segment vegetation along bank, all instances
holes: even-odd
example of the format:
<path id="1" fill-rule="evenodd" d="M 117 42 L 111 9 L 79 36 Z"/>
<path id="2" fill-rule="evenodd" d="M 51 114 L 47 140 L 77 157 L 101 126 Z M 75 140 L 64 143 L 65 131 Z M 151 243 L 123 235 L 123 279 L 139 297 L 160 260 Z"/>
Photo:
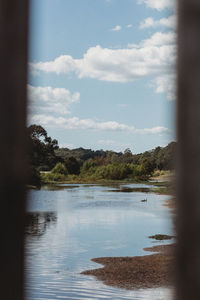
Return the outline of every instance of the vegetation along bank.
<path id="1" fill-rule="evenodd" d="M 36 186 L 47 183 L 69 182 L 78 183 L 96 183 L 112 181 L 120 181 L 137 182 L 149 180 L 153 174 L 157 175 L 161 175 L 167 170 L 173 170 L 176 142 L 172 142 L 165 147 L 158 147 L 152 150 L 139 154 L 133 154 L 130 149 L 126 149 L 123 153 L 121 152 L 99 150 L 95 151 L 89 149 L 79 148 L 71 150 L 67 148 L 59 148 L 57 140 L 49 137 L 45 129 L 39 125 L 31 125 L 27 130 L 29 149 L 29 165 L 30 172 L 29 185 Z"/>

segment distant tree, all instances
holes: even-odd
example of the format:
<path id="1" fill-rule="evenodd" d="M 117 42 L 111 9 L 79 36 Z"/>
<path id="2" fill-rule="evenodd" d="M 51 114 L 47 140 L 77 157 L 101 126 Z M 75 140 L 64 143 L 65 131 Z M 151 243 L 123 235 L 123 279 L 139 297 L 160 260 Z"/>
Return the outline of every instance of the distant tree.
<path id="1" fill-rule="evenodd" d="M 32 125 L 27 128 L 28 147 L 28 154 L 29 172 L 29 176 L 28 183 L 35 186 L 39 187 L 41 184 L 41 179 L 39 170 L 49 170 L 55 165 L 58 160 L 56 156 L 54 151 L 58 148 L 58 144 L 57 140 L 53 139 L 53 140 L 48 136 L 46 131 L 42 126 L 38 125 Z"/>
<path id="2" fill-rule="evenodd" d="M 155 169 L 166 170 L 170 170 L 174 168 L 174 157 L 176 142 L 172 142 L 165 147 L 156 147 L 155 149 L 138 154 L 132 154 L 131 150 L 128 148 L 123 152 L 117 152 L 109 150 L 105 151 L 101 150 L 94 151 L 90 149 L 79 148 L 71 150 L 66 148 L 60 148 L 55 151 L 57 157 L 61 162 L 68 158 L 72 156 L 76 158 L 80 166 L 84 166 L 81 170 L 85 172 L 87 168 L 89 169 L 92 174 L 92 169 L 96 166 L 106 166 L 109 164 L 134 164 L 138 166 L 142 165 L 147 158 L 151 163 Z M 85 164 L 86 160 L 90 163 Z"/>
<path id="3" fill-rule="evenodd" d="M 28 134 L 29 154 L 30 165 L 37 167 L 44 165 L 49 167 L 50 169 L 54 166 L 57 161 L 57 159 L 54 151 L 58 148 L 58 143 L 56 139 L 52 139 L 52 138 L 48 136 L 46 131 L 42 126 L 38 125 L 30 125 L 27 130 Z"/>
<path id="4" fill-rule="evenodd" d="M 110 157 L 100 156 L 95 156 L 93 160 L 96 166 L 100 166 L 109 164 L 111 159 Z"/>
<path id="5" fill-rule="evenodd" d="M 112 154 L 110 162 L 113 164 L 117 164 L 121 162 L 121 156 L 116 154 L 117 153 L 113 153 L 113 156 Z"/>
<path id="6" fill-rule="evenodd" d="M 175 159 L 176 143 L 174 142 L 172 142 L 165 147 L 166 148 L 161 148 L 161 149 L 158 154 L 157 161 L 156 159 L 157 168 L 161 170 L 170 170 L 174 169 Z"/>
<path id="7" fill-rule="evenodd" d="M 130 149 L 131 148 L 127 148 L 124 150 L 124 154 L 132 155 L 132 153 Z"/>
<path id="8" fill-rule="evenodd" d="M 131 148 L 127 148 L 127 150 L 126 148 L 121 158 L 121 162 L 126 163 L 132 163 L 133 159 L 133 155 L 130 149 Z"/>
<path id="9" fill-rule="evenodd" d="M 144 159 L 144 160 L 141 166 L 142 173 L 145 175 L 147 175 L 151 176 L 154 170 L 154 166 L 150 159 L 146 159 L 148 158 Z"/>
<path id="10" fill-rule="evenodd" d="M 64 162 L 65 166 L 67 169 L 69 174 L 73 174 L 78 175 L 80 174 L 80 166 L 78 162 L 75 157 L 71 156 L 71 157 L 66 158 Z"/>
<path id="11" fill-rule="evenodd" d="M 157 147 L 154 149 L 149 151 L 145 151 L 144 153 L 137 154 L 133 156 L 132 163 L 139 165 L 142 165 L 145 160 L 148 159 L 151 163 L 153 165 L 154 169 L 165 170 L 170 170 L 174 169 L 174 165 L 176 146 L 176 142 L 171 142 L 165 147 Z"/>

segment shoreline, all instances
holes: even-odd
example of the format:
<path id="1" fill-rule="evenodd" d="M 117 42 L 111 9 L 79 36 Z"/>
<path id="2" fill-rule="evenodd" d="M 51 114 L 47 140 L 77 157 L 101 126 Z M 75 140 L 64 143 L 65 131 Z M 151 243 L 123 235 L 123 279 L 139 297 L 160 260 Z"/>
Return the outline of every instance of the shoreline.
<path id="1" fill-rule="evenodd" d="M 90 275 L 94 276 L 105 284 L 111 286 L 124 289 L 133 290 L 147 288 L 168 287 L 172 286 L 173 282 L 173 267 L 175 244 L 171 244 L 167 245 L 162 245 L 154 246 L 150 248 L 144 248 L 145 251 L 156 252 L 155 254 L 146 255 L 142 256 L 126 257 L 105 257 L 95 258 L 91 260 L 97 263 L 103 265 L 103 267 L 98 269 L 88 270 L 81 273 L 81 274 L 86 275 Z"/>
<path id="2" fill-rule="evenodd" d="M 113 185 L 119 186 L 119 185 L 140 184 L 145 184 L 150 186 L 146 192 L 149 193 L 153 193 L 163 195 L 168 195 L 172 196 L 173 194 L 173 190 L 170 185 L 169 182 L 150 181 L 146 181 L 124 180 L 95 180 L 97 181 L 91 180 L 93 181 L 87 180 L 68 180 L 66 181 L 57 181 L 42 183 L 41 186 L 58 186 L 62 184 L 80 184 L 91 185 L 89 184 L 96 185 L 107 185 L 105 186 L 111 185 L 115 186 Z M 29 189 L 37 189 L 37 186 L 27 185 L 28 190 Z M 133 191 L 137 191 L 137 188 L 132 188 Z"/>

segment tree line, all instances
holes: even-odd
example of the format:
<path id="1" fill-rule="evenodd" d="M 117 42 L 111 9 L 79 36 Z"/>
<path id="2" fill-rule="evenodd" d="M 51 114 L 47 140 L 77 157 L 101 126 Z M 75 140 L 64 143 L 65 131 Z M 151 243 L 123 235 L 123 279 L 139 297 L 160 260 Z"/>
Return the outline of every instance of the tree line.
<path id="1" fill-rule="evenodd" d="M 41 181 L 46 182 L 63 181 L 75 178 L 95 180 L 121 180 L 125 179 L 146 180 L 150 177 L 155 169 L 162 170 L 172 170 L 174 167 L 174 159 L 176 143 L 172 142 L 165 147 L 156 147 L 155 149 L 138 154 L 133 154 L 131 150 L 127 149 L 123 152 L 108 151 L 100 150 L 95 151 L 90 149 L 78 148 L 73 150 L 66 148 L 59 148 L 57 140 L 49 137 L 45 129 L 39 125 L 32 125 L 27 128 L 27 132 L 29 148 L 29 160 L 30 178 L 29 183 L 33 185 L 39 186 Z M 47 174 L 43 172 L 48 171 Z"/>

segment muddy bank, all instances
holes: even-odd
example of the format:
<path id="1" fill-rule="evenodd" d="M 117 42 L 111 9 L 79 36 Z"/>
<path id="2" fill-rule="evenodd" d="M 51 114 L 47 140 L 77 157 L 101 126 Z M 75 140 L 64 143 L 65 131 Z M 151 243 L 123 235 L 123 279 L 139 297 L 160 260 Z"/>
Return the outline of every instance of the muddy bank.
<path id="1" fill-rule="evenodd" d="M 95 258 L 91 260 L 95 262 L 103 265 L 104 267 L 98 269 L 85 271 L 81 274 L 88 275 L 92 275 L 97 277 L 97 279 L 103 281 L 105 284 L 121 288 L 128 289 L 152 288 L 157 287 L 168 287 L 172 285 L 173 271 L 173 256 L 175 245 L 163 245 L 161 246 L 155 246 L 151 248 L 145 248 L 144 251 L 159 252 L 154 254 L 144 256 L 132 257 L 111 257 Z"/>

